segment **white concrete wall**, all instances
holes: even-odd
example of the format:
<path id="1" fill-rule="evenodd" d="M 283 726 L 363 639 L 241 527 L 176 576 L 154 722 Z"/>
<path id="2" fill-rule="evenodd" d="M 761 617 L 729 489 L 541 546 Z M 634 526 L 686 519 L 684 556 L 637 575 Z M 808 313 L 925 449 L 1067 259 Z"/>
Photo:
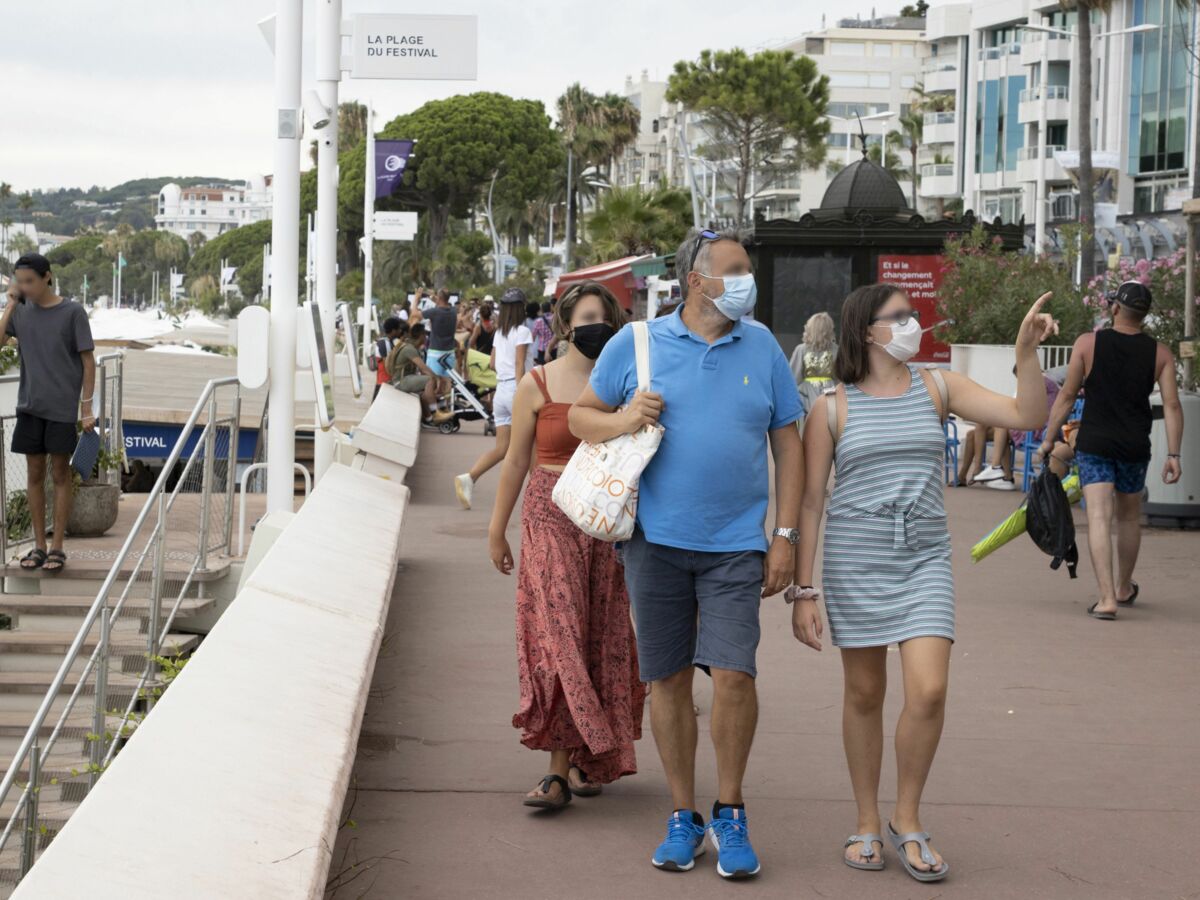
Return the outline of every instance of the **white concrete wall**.
<path id="1" fill-rule="evenodd" d="M 100 900 L 132 900 L 170 896 L 291 900 L 322 897 L 399 557 L 401 528 L 408 497 L 407 487 L 335 464 L 247 581 L 245 587 L 153 711 L 13 895 L 21 900 L 86 896 Z"/>

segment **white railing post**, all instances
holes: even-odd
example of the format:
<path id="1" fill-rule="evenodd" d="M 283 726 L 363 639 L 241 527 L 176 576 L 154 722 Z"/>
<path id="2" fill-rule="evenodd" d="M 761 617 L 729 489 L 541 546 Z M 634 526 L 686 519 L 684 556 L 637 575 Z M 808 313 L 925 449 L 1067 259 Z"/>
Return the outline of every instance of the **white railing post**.
<path id="1" fill-rule="evenodd" d="M 93 739 L 90 743 L 89 752 L 89 762 L 88 789 L 89 793 L 98 781 L 105 750 L 106 717 L 110 632 L 110 610 L 106 604 L 101 612 L 100 625 L 101 623 L 99 654 L 97 660 L 94 696 L 95 702 L 93 720 Z"/>

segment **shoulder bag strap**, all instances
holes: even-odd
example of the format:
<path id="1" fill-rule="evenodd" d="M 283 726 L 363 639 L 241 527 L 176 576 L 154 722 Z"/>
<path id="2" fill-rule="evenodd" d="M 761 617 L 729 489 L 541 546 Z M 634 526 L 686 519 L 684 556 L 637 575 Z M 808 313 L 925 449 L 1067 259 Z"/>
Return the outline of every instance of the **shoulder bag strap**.
<path id="1" fill-rule="evenodd" d="M 631 324 L 634 331 L 635 354 L 638 385 L 638 391 L 649 391 L 651 387 L 651 374 L 648 324 L 642 320 Z"/>

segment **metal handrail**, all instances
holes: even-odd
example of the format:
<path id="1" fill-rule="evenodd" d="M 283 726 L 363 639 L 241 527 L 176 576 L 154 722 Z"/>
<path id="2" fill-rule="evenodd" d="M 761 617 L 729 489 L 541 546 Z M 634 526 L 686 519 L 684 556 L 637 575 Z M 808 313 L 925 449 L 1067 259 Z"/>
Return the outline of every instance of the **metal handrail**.
<path id="1" fill-rule="evenodd" d="M 1069 87 L 1065 85 L 1046 85 L 1047 90 L 1046 95 L 1046 100 L 1065 100 L 1069 98 Z M 1040 85 L 1020 91 L 1019 102 L 1026 103 L 1041 99 L 1040 98 L 1041 91 L 1043 86 Z"/>
<path id="2" fill-rule="evenodd" d="M 158 621 L 161 603 L 162 559 L 165 549 L 166 515 L 185 481 L 182 477 L 168 496 L 167 481 L 206 407 L 211 412 L 197 443 L 198 449 L 203 441 L 207 458 L 205 469 L 205 505 L 211 484 L 213 437 L 220 423 L 216 417 L 216 392 L 219 387 L 239 384 L 236 376 L 209 380 L 191 412 L 160 474 L 132 526 L 37 710 L 0 784 L 0 805 L 5 801 L 31 748 L 37 747 L 39 759 L 31 761 L 31 771 L 46 764 L 55 741 L 73 709 L 91 670 L 107 653 L 103 638 L 89 659 L 74 690 L 59 716 L 57 724 L 49 739 L 39 745 L 37 738 L 94 624 L 104 614 L 104 633 L 123 605 L 152 546 L 155 550 L 155 583 L 150 600 L 151 621 L 150 638 L 152 651 L 161 646 Z M 107 609 L 109 594 L 133 548 L 135 542 L 152 510 L 157 508 L 159 515 L 154 534 L 140 554 L 125 589 L 113 609 Z M 195 575 L 203 566 L 209 551 L 207 536 L 202 533 L 196 561 L 185 577 L 184 585 L 166 623 L 167 629 Z M 4 847 L 36 784 L 32 778 L 15 807 L 0 839 L 0 851 Z M 154 661 L 150 659 L 118 732 L 119 736 L 142 689 L 148 681 Z M 231 432 L 231 456 L 236 460 L 236 427 L 240 404 L 235 400 Z M 225 534 L 230 535 L 232 503 L 227 503 Z M 103 723 L 102 695 L 98 698 L 96 717 Z M 185 471 L 196 457 L 194 452 L 190 457 Z M 110 750 L 105 761 L 113 756 Z M 232 480 L 232 470 L 226 476 Z"/>

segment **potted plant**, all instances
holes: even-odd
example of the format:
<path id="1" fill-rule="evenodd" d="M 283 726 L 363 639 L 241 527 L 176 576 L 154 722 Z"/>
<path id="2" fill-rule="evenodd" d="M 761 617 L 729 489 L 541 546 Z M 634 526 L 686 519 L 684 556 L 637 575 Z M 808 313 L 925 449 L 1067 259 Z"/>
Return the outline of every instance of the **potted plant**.
<path id="1" fill-rule="evenodd" d="M 124 461 L 123 451 L 101 448 L 91 477 L 85 480 L 80 478 L 78 472 L 73 471 L 74 502 L 66 526 L 66 534 L 76 537 L 96 537 L 105 534 L 117 521 L 120 483 L 110 478 L 111 473 L 117 472 Z"/>
<path id="2" fill-rule="evenodd" d="M 992 390 L 1011 395 L 1016 385 L 1012 370 L 1015 360 L 1014 341 L 1021 323 L 1033 301 L 1047 291 L 1054 293 L 1043 309 L 1059 320 L 1060 332 L 1054 343 L 1071 346 L 1077 336 L 1093 327 L 1096 310 L 1085 303 L 1078 288 L 1072 284 L 1070 259 L 1057 261 L 1027 253 L 1004 252 L 999 239 L 991 239 L 979 225 L 969 234 L 946 241 L 944 256 L 944 274 L 938 293 L 937 310 L 941 321 L 934 334 L 952 347 L 951 367 Z"/>

